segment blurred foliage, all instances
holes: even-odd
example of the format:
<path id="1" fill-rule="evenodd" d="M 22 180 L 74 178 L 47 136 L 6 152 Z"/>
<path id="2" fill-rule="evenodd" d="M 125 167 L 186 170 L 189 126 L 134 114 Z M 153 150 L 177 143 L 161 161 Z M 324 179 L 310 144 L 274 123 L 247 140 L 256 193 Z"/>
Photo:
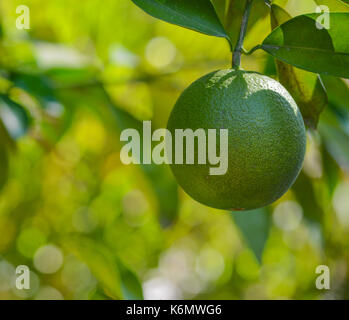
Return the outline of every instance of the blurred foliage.
<path id="1" fill-rule="evenodd" d="M 166 166 L 125 166 L 120 161 L 120 131 L 126 128 L 140 128 L 142 120 L 151 120 L 154 128 L 165 127 L 171 109 L 183 89 L 200 76 L 216 69 L 229 67 L 231 58 L 229 45 L 225 39 L 212 37 L 164 23 L 145 14 L 129 0 L 49 0 L 8 0 L 0 2 L 0 235 L 0 299 L 177 299 L 332 299 L 349 298 L 349 96 L 348 81 L 328 76 L 320 77 L 328 95 L 329 104 L 321 115 L 317 132 L 309 129 L 307 153 L 303 171 L 292 190 L 270 207 L 253 212 L 231 213 L 207 208 L 195 202 L 180 190 Z M 262 0 L 256 0 L 245 44 L 247 49 L 262 41 L 271 30 L 269 10 Z M 253 55 L 243 57 L 243 67 L 277 77 L 274 59 L 257 50 Z M 316 2 L 310 0 L 273 1 L 292 16 L 315 11 Z M 315 268 L 321 264 L 329 265 L 331 272 L 331 291 L 320 291 L 315 288 Z M 31 268 L 31 290 L 19 290 L 14 287 L 15 267 L 24 264 Z M 30 8 L 30 30 L 16 30 L 16 7 L 23 4 Z M 241 1 L 232 1 L 233 25 L 240 23 Z M 221 1 L 215 0 L 214 5 L 220 18 L 226 13 Z M 331 0 L 331 8 L 348 9 L 344 2 Z M 230 26 L 230 38 L 236 37 L 236 27 Z"/>

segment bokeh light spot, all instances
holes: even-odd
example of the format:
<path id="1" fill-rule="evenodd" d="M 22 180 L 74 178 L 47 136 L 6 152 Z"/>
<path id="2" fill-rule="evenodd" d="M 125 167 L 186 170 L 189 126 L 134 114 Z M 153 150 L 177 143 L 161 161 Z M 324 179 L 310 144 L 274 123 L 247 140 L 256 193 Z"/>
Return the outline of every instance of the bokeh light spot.
<path id="1" fill-rule="evenodd" d="M 37 250 L 34 256 L 34 265 L 36 269 L 42 273 L 47 274 L 51 274 L 57 272 L 61 267 L 63 263 L 63 255 L 61 249 L 54 245 L 50 244 L 41 247 Z"/>

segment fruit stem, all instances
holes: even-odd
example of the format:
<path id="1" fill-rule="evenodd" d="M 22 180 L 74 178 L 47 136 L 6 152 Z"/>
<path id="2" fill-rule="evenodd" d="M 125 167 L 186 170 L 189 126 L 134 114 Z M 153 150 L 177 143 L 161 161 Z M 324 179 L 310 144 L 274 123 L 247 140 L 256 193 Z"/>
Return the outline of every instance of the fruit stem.
<path id="1" fill-rule="evenodd" d="M 249 18 L 251 10 L 253 0 L 247 0 L 245 10 L 243 15 L 239 37 L 234 50 L 233 53 L 232 67 L 236 70 L 240 70 L 241 59 L 242 49 L 245 36 L 247 31 L 248 23 Z"/>

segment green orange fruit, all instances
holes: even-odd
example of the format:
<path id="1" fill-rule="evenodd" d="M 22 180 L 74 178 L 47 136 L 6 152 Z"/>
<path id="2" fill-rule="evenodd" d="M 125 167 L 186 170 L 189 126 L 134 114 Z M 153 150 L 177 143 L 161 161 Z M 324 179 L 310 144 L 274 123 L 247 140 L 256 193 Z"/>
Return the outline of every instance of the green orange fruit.
<path id="1" fill-rule="evenodd" d="M 189 129 L 196 130 L 202 127 L 207 133 L 209 129 L 228 129 L 228 165 L 226 173 L 221 175 L 210 175 L 211 163 L 198 164 L 197 160 L 194 164 L 171 164 L 171 168 L 180 186 L 194 199 L 208 206 L 221 209 L 234 210 L 248 210 L 266 206 L 281 197 L 292 185 L 300 172 L 304 160 L 306 144 L 306 133 L 303 120 L 295 101 L 284 87 L 278 82 L 266 76 L 253 72 L 229 70 L 221 70 L 209 74 L 196 81 L 187 88 L 180 97 L 173 109 L 168 122 L 168 129 L 174 137 L 176 129 Z M 217 136 L 217 150 L 219 150 L 219 136 Z M 184 160 L 186 156 L 184 147 Z"/>

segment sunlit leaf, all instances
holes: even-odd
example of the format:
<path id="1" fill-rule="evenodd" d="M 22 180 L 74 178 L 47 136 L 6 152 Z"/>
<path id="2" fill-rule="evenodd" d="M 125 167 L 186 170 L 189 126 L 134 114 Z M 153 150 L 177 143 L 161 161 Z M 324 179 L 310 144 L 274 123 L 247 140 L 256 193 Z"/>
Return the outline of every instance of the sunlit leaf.
<path id="1" fill-rule="evenodd" d="M 277 28 L 263 41 L 262 49 L 271 54 L 278 59 L 282 61 L 297 67 L 314 73 L 327 74 L 345 78 L 349 78 L 349 33 L 343 32 L 349 24 L 349 13 L 329 13 L 331 26 L 329 30 L 325 29 L 318 29 L 316 21 L 320 14 L 307 14 L 296 17 L 288 21 Z"/>
<path id="2" fill-rule="evenodd" d="M 223 0 L 213 0 L 211 1 L 214 6 L 224 27 L 227 32 L 232 44 L 235 45 L 238 38 L 239 33 L 241 26 L 242 18 L 245 8 L 246 4 L 246 0 L 231 0 L 227 1 Z M 269 14 L 269 10 L 267 6 L 263 0 L 257 0 L 259 1 L 254 1 L 252 7 L 248 24 L 247 37 L 248 39 L 250 35 L 250 32 L 256 24 L 257 22 L 261 20 Z M 258 39 L 260 32 L 252 35 L 255 41 L 262 41 L 263 39 Z"/>
<path id="3" fill-rule="evenodd" d="M 321 5 L 328 7 L 331 12 L 349 12 L 349 8 L 348 3 L 349 5 L 349 0 L 314 0 L 316 4 Z"/>
<path id="4" fill-rule="evenodd" d="M 106 294 L 114 299 L 122 299 L 122 293 L 120 275 L 115 258 L 108 248 L 91 239 L 79 237 L 65 239 L 63 245 L 71 252 L 87 265 L 93 274 L 102 286 Z"/>
<path id="5" fill-rule="evenodd" d="M 319 77 L 317 74 L 311 73 L 297 68 L 276 59 L 276 62 L 279 80 L 292 95 L 301 111 L 304 120 L 307 125 L 312 128 L 316 128 L 319 116 L 327 104 L 327 96 L 323 86 Z M 276 5 L 272 5 L 271 10 L 271 24 L 273 29 L 284 23 L 292 18 L 284 9 Z"/>
<path id="6" fill-rule="evenodd" d="M 238 227 L 242 233 L 244 238 L 249 246 L 256 256 L 261 263 L 264 247 L 269 235 L 271 224 L 268 208 L 262 208 L 254 210 L 243 212 L 232 212 L 232 216 L 235 223 Z"/>
<path id="7" fill-rule="evenodd" d="M 228 37 L 222 25 L 219 20 L 210 0 L 192 0 L 190 1 L 184 0 L 131 0 L 139 7 L 152 16 L 159 19 L 209 35 L 228 38 Z"/>
<path id="8" fill-rule="evenodd" d="M 262 72 L 263 74 L 273 78 L 276 78 L 277 76 L 277 70 L 275 60 L 271 55 L 268 55 L 266 59 L 266 60 L 263 71 Z"/>
<path id="9" fill-rule="evenodd" d="M 226 13 L 227 9 L 227 7 L 230 1 L 228 0 L 211 0 L 212 5 L 213 5 L 216 12 L 219 18 L 223 25 L 224 27 Z"/>
<path id="10" fill-rule="evenodd" d="M 292 16 L 285 10 L 281 7 L 275 4 L 274 3 L 271 7 L 271 12 L 270 16 L 271 20 L 271 24 L 272 30 L 273 30 L 282 24 L 286 22 L 291 19 L 292 19 Z"/>

